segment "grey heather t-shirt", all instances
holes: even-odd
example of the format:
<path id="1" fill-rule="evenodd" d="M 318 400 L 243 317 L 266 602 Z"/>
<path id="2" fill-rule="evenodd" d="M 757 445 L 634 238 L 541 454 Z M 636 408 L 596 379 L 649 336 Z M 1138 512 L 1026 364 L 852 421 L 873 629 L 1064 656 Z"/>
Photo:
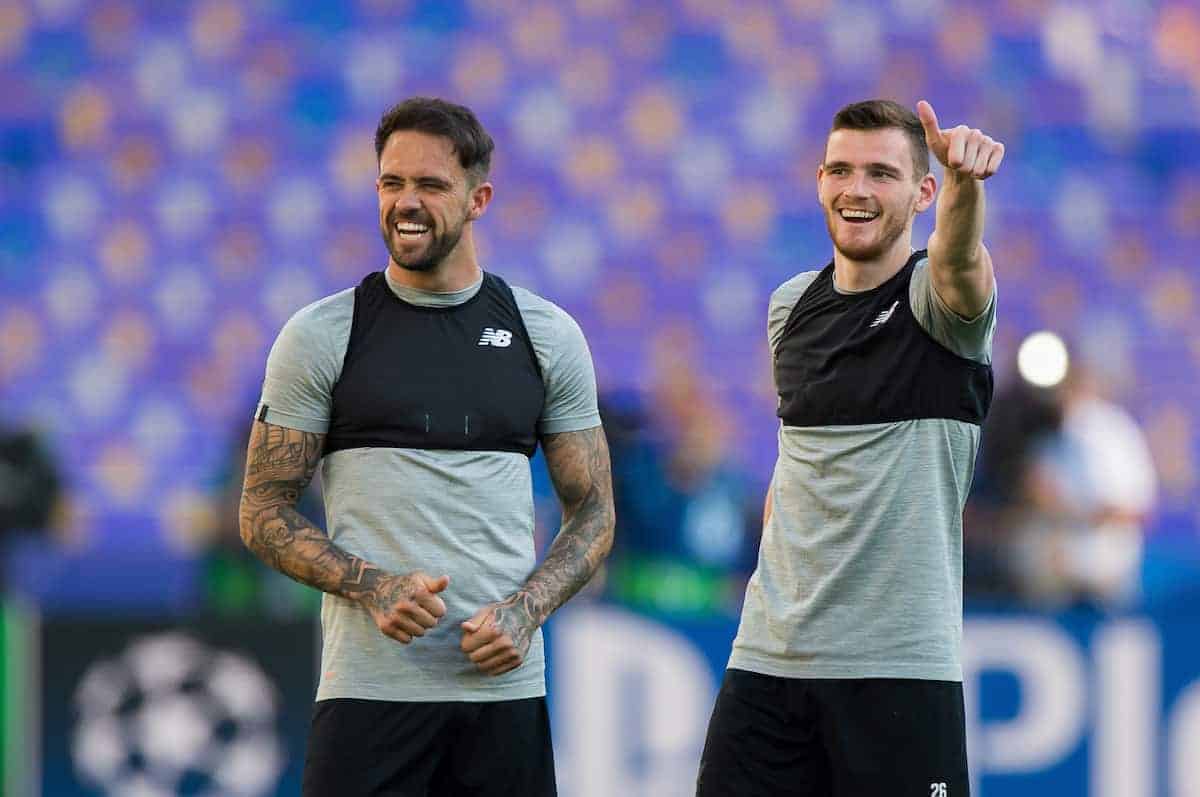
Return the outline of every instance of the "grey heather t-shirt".
<path id="1" fill-rule="evenodd" d="M 779 426 L 779 453 L 770 488 L 774 506 L 763 530 L 757 567 L 748 584 L 743 612 L 728 666 L 774 676 L 797 678 L 903 678 L 961 681 L 962 587 L 962 512 L 972 478 L 981 428 L 963 421 L 933 418 L 874 424 L 818 427 Z M 927 258 L 914 266 L 908 298 L 914 316 L 932 339 L 962 357 L 990 364 L 996 297 L 976 319 L 964 320 L 947 307 L 932 286 Z M 802 273 L 781 285 L 770 298 L 768 332 L 772 353 L 776 350 L 793 307 L 820 272 Z"/>
<path id="2" fill-rule="evenodd" d="M 340 698 L 405 701 L 483 701 L 521 699 L 545 694 L 542 632 L 536 634 L 523 665 L 497 678 L 480 674 L 460 649 L 461 623 L 486 604 L 506 598 L 518 589 L 535 567 L 533 499 L 529 461 L 522 453 L 388 448 L 338 450 L 322 459 L 321 472 L 329 535 L 340 548 L 397 574 L 421 570 L 433 576 L 450 575 L 450 586 L 441 594 L 448 611 L 433 630 L 405 645 L 383 635 L 360 604 L 326 593 L 322 608 L 323 651 L 317 700 Z M 329 428 L 332 391 L 339 378 L 353 319 L 354 289 L 347 289 L 302 308 L 287 322 L 270 351 L 259 409 L 268 423 L 324 435 Z M 540 435 L 583 430 L 600 426 L 592 360 L 581 329 L 564 310 L 528 291 L 514 286 L 513 293 L 543 374 L 545 405 L 538 425 Z M 399 286 L 389 278 L 388 285 L 402 299 L 417 306 L 459 305 L 475 295 L 483 282 L 454 293 L 428 293 Z"/>

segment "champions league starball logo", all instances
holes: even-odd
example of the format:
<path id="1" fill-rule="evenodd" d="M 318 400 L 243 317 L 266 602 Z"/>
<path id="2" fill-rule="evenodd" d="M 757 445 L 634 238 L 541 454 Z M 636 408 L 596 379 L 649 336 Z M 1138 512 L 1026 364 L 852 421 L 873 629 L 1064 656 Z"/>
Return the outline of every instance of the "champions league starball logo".
<path id="1" fill-rule="evenodd" d="M 172 632 L 136 639 L 119 657 L 95 662 L 84 674 L 73 698 L 78 719 L 72 739 L 72 756 L 80 780 L 110 795 L 153 797 L 183 794 L 189 795 L 255 797 L 273 792 L 285 764 L 284 752 L 276 731 L 277 695 L 274 685 L 256 664 L 245 656 L 208 647 L 188 635 Z"/>

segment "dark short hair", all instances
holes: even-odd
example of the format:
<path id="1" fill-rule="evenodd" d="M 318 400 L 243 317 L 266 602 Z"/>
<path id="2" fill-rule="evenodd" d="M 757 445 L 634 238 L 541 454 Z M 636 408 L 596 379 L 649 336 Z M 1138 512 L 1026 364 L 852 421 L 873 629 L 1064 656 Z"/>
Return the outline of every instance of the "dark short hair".
<path id="1" fill-rule="evenodd" d="M 893 128 L 901 130 L 909 140 L 916 179 L 920 179 L 930 171 L 930 159 L 923 126 L 918 116 L 910 109 L 894 101 L 881 99 L 874 99 L 846 105 L 835 114 L 830 133 L 840 129 L 871 130 Z"/>
<path id="2" fill-rule="evenodd" d="M 461 165 L 475 183 L 481 182 L 488 176 L 494 143 L 471 110 L 464 106 L 429 97 L 411 97 L 390 108 L 381 118 L 375 134 L 375 146 L 378 164 L 389 137 L 396 131 L 416 131 L 449 139 Z"/>

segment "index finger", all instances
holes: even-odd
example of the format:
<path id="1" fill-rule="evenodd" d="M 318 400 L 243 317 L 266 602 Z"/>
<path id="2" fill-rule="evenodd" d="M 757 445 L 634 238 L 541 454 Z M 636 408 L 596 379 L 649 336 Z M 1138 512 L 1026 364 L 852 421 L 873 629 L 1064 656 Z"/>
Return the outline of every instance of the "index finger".
<path id="1" fill-rule="evenodd" d="M 428 611 L 418 603 L 414 603 L 410 607 L 403 611 L 397 610 L 395 613 L 398 618 L 408 618 L 414 621 L 424 628 L 433 628 L 437 623 L 438 618 Z"/>
<path id="2" fill-rule="evenodd" d="M 436 618 L 444 616 L 446 612 L 446 607 L 444 602 L 436 593 L 425 593 L 417 595 L 414 601 L 422 607 Z"/>
<path id="3" fill-rule="evenodd" d="M 468 654 L 497 639 L 500 635 L 499 631 L 495 626 L 489 625 L 479 629 L 478 631 L 464 634 L 461 643 L 461 649 Z"/>
<path id="4" fill-rule="evenodd" d="M 925 132 L 927 142 L 932 143 L 941 140 L 942 134 L 938 119 L 935 112 L 930 103 L 924 100 L 920 100 L 917 104 L 917 113 Z"/>

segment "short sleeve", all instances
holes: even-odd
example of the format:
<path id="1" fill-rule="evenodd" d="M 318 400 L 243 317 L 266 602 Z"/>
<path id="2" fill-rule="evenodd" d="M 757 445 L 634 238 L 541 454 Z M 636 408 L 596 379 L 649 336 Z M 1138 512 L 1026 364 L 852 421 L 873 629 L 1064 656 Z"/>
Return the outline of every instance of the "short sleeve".
<path id="1" fill-rule="evenodd" d="M 820 271 L 812 271 L 799 274 L 780 285 L 771 295 L 768 310 L 768 338 L 770 349 L 773 355 L 783 336 L 787 321 L 798 301 L 819 275 Z"/>
<path id="2" fill-rule="evenodd" d="M 575 320 L 566 311 L 526 290 L 514 287 L 513 292 L 542 370 L 545 389 L 545 403 L 539 423 L 539 434 L 551 434 L 588 429 L 601 426 L 593 361 L 584 334 Z"/>
<path id="3" fill-rule="evenodd" d="M 353 313 L 353 288 L 321 300 L 299 311 L 286 323 L 274 342 L 268 357 L 261 398 L 255 417 L 275 425 L 324 435 L 330 423 L 333 388 L 339 378 L 349 336 Z"/>
<path id="4" fill-rule="evenodd" d="M 948 307 L 934 288 L 929 268 L 929 261 L 927 257 L 914 266 L 909 291 L 910 306 L 914 316 L 925 331 L 937 342 L 959 356 L 990 365 L 996 319 L 997 289 L 993 288 L 992 295 L 986 308 L 976 318 L 964 319 Z"/>

